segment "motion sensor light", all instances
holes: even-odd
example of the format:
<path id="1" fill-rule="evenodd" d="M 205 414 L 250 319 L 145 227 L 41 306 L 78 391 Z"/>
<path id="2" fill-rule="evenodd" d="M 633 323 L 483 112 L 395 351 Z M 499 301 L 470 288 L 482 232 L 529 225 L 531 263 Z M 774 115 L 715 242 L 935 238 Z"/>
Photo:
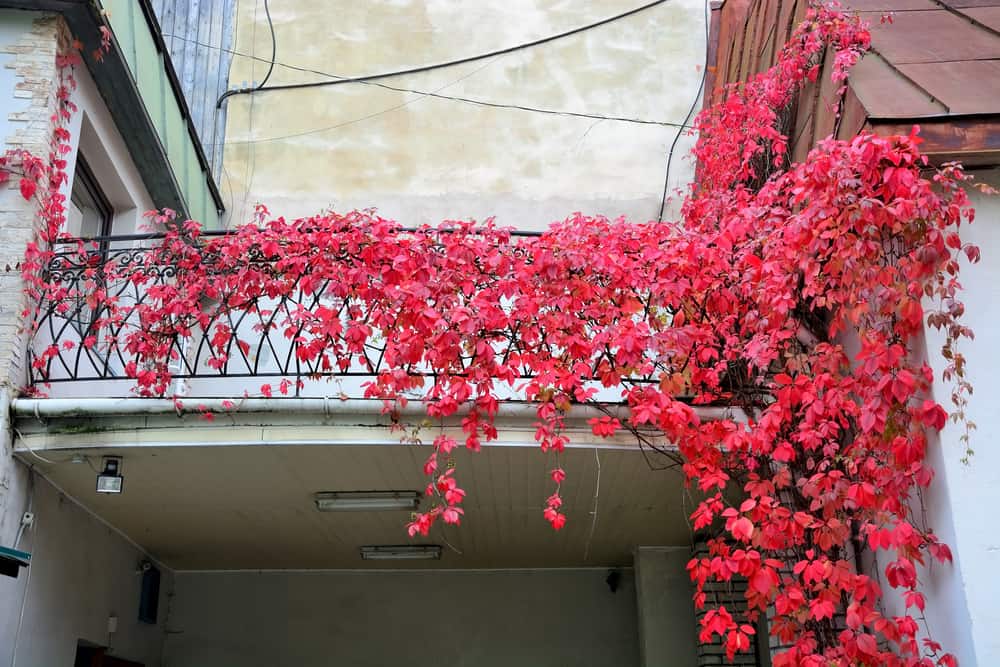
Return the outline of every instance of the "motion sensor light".
<path id="1" fill-rule="evenodd" d="M 123 476 L 121 475 L 122 461 L 121 457 L 104 457 L 104 469 L 97 477 L 96 491 L 99 493 L 112 494 L 121 494 L 123 487 Z"/>

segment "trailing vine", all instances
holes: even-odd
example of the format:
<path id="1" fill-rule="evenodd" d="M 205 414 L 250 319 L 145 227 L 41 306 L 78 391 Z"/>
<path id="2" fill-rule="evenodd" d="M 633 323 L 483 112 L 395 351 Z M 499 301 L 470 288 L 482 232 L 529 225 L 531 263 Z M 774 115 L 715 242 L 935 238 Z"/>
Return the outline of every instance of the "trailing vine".
<path id="1" fill-rule="evenodd" d="M 574 404 L 592 404 L 606 413 L 590 420 L 595 435 L 609 437 L 624 429 L 648 444 L 651 429 L 672 444 L 669 450 L 701 497 L 691 517 L 695 530 L 711 534 L 710 554 L 688 563 L 698 607 L 706 605 L 705 583 L 746 577 L 748 611 L 713 608 L 702 618 L 701 641 L 723 638 L 729 656 L 748 648 L 759 616 L 770 612 L 770 631 L 786 647 L 774 665 L 956 665 L 956 661 L 920 628 L 925 602 L 919 574 L 930 560 L 951 561 L 950 549 L 918 520 L 912 498 L 932 482 L 927 433 L 942 429 L 949 415 L 929 397 L 934 375 L 925 360 L 915 357 L 926 324 L 945 331 L 946 379 L 954 383 L 956 416 L 962 422 L 969 387 L 956 342 L 972 335 L 960 322 L 959 257 L 976 262 L 980 252 L 957 235 L 961 221 L 972 219 L 960 166 L 931 169 L 919 151 L 919 135 L 880 137 L 864 133 L 848 141 L 825 139 L 800 163 L 790 163 L 779 117 L 804 81 L 818 77 L 820 54 L 834 50 L 833 79 L 843 86 L 849 69 L 869 46 L 869 33 L 857 20 L 825 7 L 811 10 L 770 70 L 736 88 L 698 117 L 698 179 L 685 200 L 681 223 L 632 223 L 576 214 L 537 237 L 517 237 L 491 223 L 455 222 L 409 230 L 370 211 L 327 213 L 289 222 L 260 208 L 258 221 L 223 236 L 204 237 L 198 224 L 158 212 L 152 219 L 167 232 L 143 267 L 106 263 L 81 243 L 79 256 L 94 266 L 83 288 L 72 294 L 44 271 L 53 253 L 45 243 L 30 247 L 24 273 L 31 299 L 59 304 L 83 298 L 97 315 L 89 336 L 62 344 L 101 347 L 115 330 L 129 356 L 125 368 L 141 396 L 169 396 L 184 342 L 203 335 L 211 348 L 210 365 L 251 354 L 253 342 L 229 323 L 250 314 L 257 334 L 277 330 L 294 343 L 298 360 L 317 377 L 374 368 L 369 353 L 378 349 L 379 368 L 363 392 L 391 409 L 419 398 L 431 420 L 460 415 L 464 442 L 442 434 L 428 447 L 426 503 L 408 526 L 409 535 L 428 535 L 438 522 L 460 524 L 466 494 L 451 455 L 457 446 L 475 450 L 499 436 L 493 422 L 503 401 L 515 396 L 536 406 L 536 439 L 543 451 L 563 451 L 565 413 Z M 883 584 L 858 566 L 861 546 L 878 555 L 887 585 L 902 592 L 906 611 L 891 616 L 883 603 Z M 557 531 L 567 522 L 559 490 L 566 474 L 556 466 L 542 515 Z M 62 221 L 57 177 L 49 177 L 45 242 L 52 241 Z M 150 297 L 141 303 L 125 302 L 103 287 L 117 279 L 147 287 Z M 701 420 L 698 405 L 731 405 L 733 417 Z M 286 394 L 301 380 L 289 378 L 246 391 Z M 59 350 L 56 344 L 37 352 L 33 363 L 42 372 Z"/>

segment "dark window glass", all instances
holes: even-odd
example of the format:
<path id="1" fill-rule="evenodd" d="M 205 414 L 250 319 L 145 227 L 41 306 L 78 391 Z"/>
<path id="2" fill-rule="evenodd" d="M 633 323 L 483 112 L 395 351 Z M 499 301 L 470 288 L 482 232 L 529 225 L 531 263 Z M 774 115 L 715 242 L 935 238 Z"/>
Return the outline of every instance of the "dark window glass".
<path id="1" fill-rule="evenodd" d="M 67 222 L 70 233 L 82 238 L 89 238 L 110 235 L 112 229 L 113 209 L 98 185 L 90 169 L 82 155 L 78 155 L 72 190 Z"/>

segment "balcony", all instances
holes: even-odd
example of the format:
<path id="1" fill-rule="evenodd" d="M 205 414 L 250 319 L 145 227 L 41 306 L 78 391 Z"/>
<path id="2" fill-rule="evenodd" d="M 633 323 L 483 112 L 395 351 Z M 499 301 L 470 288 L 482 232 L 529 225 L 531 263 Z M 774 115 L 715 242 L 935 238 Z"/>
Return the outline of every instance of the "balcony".
<path id="1" fill-rule="evenodd" d="M 258 396 L 265 383 L 274 397 L 355 400 L 365 398 L 365 386 L 390 368 L 383 343 L 386 332 L 367 340 L 362 349 L 351 350 L 345 337 L 350 321 L 367 321 L 368 317 L 350 297 L 334 296 L 330 279 L 314 284 L 300 286 L 285 297 L 259 300 L 248 307 L 205 310 L 212 313 L 186 336 L 174 336 L 169 342 L 171 385 L 161 395 L 224 398 Z M 163 235 L 146 234 L 111 236 L 60 242 L 46 268 L 44 281 L 49 287 L 39 304 L 28 348 L 29 384 L 38 395 L 48 398 L 126 398 L 136 396 L 135 354 L 129 350 L 128 336 L 139 327 L 140 312 L 157 288 L 169 284 L 176 275 L 176 267 L 159 263 L 156 248 Z M 344 328 L 325 341 L 328 352 L 317 356 L 305 349 L 318 343 L 317 333 L 293 322 L 292 312 L 321 309 L 334 310 Z M 500 360 L 523 351 L 514 330 L 493 331 L 493 352 Z M 533 376 L 526 372 L 496 383 L 494 392 L 501 401 L 517 402 L 523 395 L 520 385 Z M 598 392 L 590 402 L 616 404 L 622 401 L 621 386 L 608 389 L 595 380 L 589 384 Z M 114 316 L 90 297 L 96 290 L 106 290 L 116 305 Z M 475 355 L 465 349 L 458 354 L 453 375 L 461 376 Z M 434 380 L 434 373 L 420 364 L 410 364 L 405 369 L 406 375 Z M 629 385 L 653 382 L 659 368 L 642 377 L 630 378 Z M 419 400 L 433 382 L 427 381 L 407 397 Z M 247 261 L 260 264 L 274 263 L 258 252 Z M 213 296 L 216 302 L 227 303 L 230 295 L 225 290 Z M 207 242 L 228 232 L 206 232 L 202 238 Z M 512 232 L 514 238 L 538 236 L 533 232 Z"/>
<path id="2" fill-rule="evenodd" d="M 177 267 L 160 263 L 157 234 L 107 237 L 62 243 L 46 268 L 47 293 L 39 304 L 28 349 L 32 384 L 45 399 L 19 398 L 12 406 L 17 455 L 101 517 L 180 569 L 357 568 L 359 545 L 405 542 L 405 515 L 366 521 L 314 513 L 313 492 L 343 489 L 424 489 L 423 461 L 436 434 L 463 438 L 461 414 L 429 424 L 425 405 L 418 400 L 385 415 L 380 400 L 365 398 L 364 384 L 391 366 L 376 338 L 328 369 L 319 362 L 303 362 L 298 352 L 310 339 L 294 329 L 287 336 L 284 321 L 294 309 L 334 308 L 342 320 L 364 318 L 354 303 L 335 296 L 332 284 L 302 285 L 286 297 L 227 312 L 173 342 L 173 383 L 164 394 L 190 397 L 178 411 L 171 400 L 134 398 L 136 381 L 125 371 L 135 359 L 127 339 L 139 324 L 140 307 L 156 298 L 156 289 L 177 279 Z M 482 490 L 463 505 L 469 530 L 451 532 L 442 558 L 419 567 L 610 567 L 631 563 L 635 545 L 688 545 L 687 490 L 683 489 L 675 452 L 655 433 L 641 439 L 623 431 L 610 438 L 595 435 L 587 420 L 613 405 L 575 405 L 565 414 L 566 451 L 547 455 L 537 452 L 535 405 L 518 400 L 526 375 L 497 383 L 496 439 L 477 454 L 461 448 L 454 453 L 462 479 Z M 575 521 L 555 536 L 541 517 L 543 499 L 552 493 L 548 469 L 557 464 L 571 475 L 565 507 Z M 72 461 L 98 464 L 107 455 L 122 459 L 126 490 L 116 498 L 93 492 L 93 468 Z M 114 321 L 87 296 L 102 288 L 115 297 L 123 316 Z M 513 354 L 514 332 L 496 331 L 494 354 Z M 216 407 L 231 400 L 238 409 L 204 420 L 198 406 Z M 255 395 L 263 382 L 273 385 L 273 398 L 243 398 L 245 389 Z M 213 338 L 221 328 L 235 333 L 221 350 Z M 620 402 L 620 386 L 593 401 Z M 416 364 L 405 370 L 410 376 L 435 379 Z M 601 489 L 600 519 L 594 513 L 593 489 Z M 252 252 L 247 261 L 269 264 L 274 261 Z M 463 353 L 458 361 L 467 366 L 473 357 Z M 222 233 L 205 234 L 207 245 Z M 725 408 L 698 408 L 705 415 Z M 390 567 L 364 561 L 364 568 Z"/>

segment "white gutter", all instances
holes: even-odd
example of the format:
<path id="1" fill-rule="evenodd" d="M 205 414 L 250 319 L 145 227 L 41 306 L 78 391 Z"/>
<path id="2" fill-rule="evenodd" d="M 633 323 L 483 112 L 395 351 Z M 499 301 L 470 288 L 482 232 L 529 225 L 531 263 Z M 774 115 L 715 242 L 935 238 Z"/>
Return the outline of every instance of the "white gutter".
<path id="1" fill-rule="evenodd" d="M 11 402 L 11 414 L 21 417 L 52 418 L 102 416 L 199 415 L 206 411 L 215 413 L 252 414 L 268 413 L 336 415 L 376 415 L 382 413 L 383 401 L 374 399 L 343 399 L 333 398 L 260 398 L 238 399 L 210 398 L 184 398 L 179 409 L 171 399 L 133 398 L 80 398 L 16 399 Z M 536 419 L 536 405 L 530 402 L 501 400 L 497 418 Z M 695 406 L 694 410 L 703 421 L 732 418 L 742 422 L 747 419 L 740 408 Z M 571 418 L 587 418 L 607 414 L 595 406 L 574 404 L 565 415 Z M 398 415 L 427 416 L 422 401 L 410 400 L 406 406 L 394 408 Z M 606 409 L 620 417 L 627 415 L 627 407 L 619 405 L 607 405 Z M 468 408 L 464 406 L 457 415 L 465 414 Z"/>

